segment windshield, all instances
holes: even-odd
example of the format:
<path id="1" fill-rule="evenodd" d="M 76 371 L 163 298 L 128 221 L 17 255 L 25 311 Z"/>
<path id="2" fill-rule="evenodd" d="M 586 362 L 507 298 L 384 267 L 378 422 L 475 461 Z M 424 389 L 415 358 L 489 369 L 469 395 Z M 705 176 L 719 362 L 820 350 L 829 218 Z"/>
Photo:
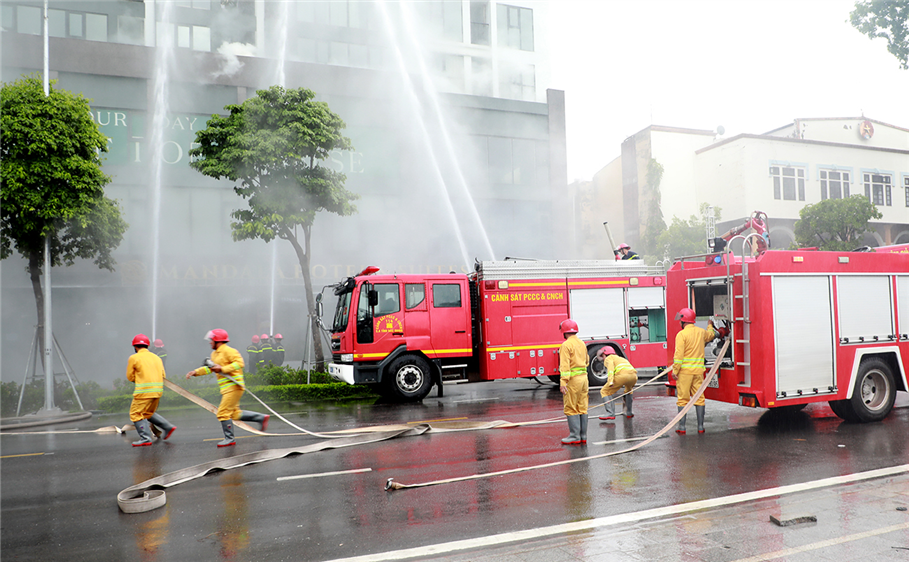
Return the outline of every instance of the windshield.
<path id="1" fill-rule="evenodd" d="M 352 294 L 351 290 L 340 295 L 339 296 L 332 326 L 332 332 L 340 332 L 345 330 L 348 323 L 350 303 Z"/>

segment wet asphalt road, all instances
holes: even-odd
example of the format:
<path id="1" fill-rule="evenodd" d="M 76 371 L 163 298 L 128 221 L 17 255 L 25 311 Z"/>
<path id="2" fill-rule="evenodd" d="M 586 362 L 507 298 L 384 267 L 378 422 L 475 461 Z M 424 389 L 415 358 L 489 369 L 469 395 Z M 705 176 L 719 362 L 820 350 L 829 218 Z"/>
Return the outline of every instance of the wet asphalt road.
<path id="1" fill-rule="evenodd" d="M 909 420 L 906 394 L 900 393 L 895 411 L 880 424 L 846 424 L 820 404 L 791 417 L 708 401 L 706 435 L 669 436 L 627 455 L 484 479 L 389 492 L 382 489 L 387 478 L 410 484 L 552 462 L 626 448 L 629 444 L 599 444 L 608 440 L 647 436 L 659 431 L 675 413 L 675 402 L 655 386 L 635 400 L 635 418 L 609 423 L 591 419 L 587 447 L 563 447 L 558 440 L 568 432 L 566 423 L 401 438 L 358 447 L 303 455 L 213 474 L 167 489 L 167 506 L 145 514 L 120 513 L 115 497 L 120 490 L 156 476 L 226 456 L 313 443 L 317 438 L 300 436 L 266 437 L 241 435 L 236 447 L 217 449 L 221 429 L 214 417 L 198 408 L 161 412 L 179 427 L 171 440 L 140 449 L 128 446 L 136 434 L 4 435 L 0 438 L 0 554 L 4 560 L 324 560 L 378 553 L 621 514 L 904 464 L 909 458 L 905 429 Z M 362 404 L 306 406 L 284 414 L 293 422 L 312 431 L 331 431 L 369 425 L 447 420 L 521 422 L 561 416 L 561 396 L 556 388 L 527 381 L 448 385 L 442 398 L 433 393 L 420 404 Z M 128 423 L 127 415 L 101 417 L 68 426 L 84 430 Z M 277 478 L 364 469 L 371 471 L 282 481 Z M 269 432 L 290 433 L 295 430 L 274 418 Z M 598 392 L 591 391 L 592 404 L 599 403 Z"/>

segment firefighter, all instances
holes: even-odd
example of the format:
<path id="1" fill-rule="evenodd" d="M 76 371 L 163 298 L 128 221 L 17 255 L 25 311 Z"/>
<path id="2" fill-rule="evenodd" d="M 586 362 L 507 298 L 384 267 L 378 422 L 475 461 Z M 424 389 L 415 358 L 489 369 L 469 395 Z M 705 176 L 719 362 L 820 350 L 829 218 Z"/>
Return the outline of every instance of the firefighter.
<path id="1" fill-rule="evenodd" d="M 628 260 L 641 259 L 639 255 L 635 252 L 631 250 L 631 248 L 628 244 L 623 243 L 618 246 L 616 251 L 622 255 L 621 260 Z"/>
<path id="2" fill-rule="evenodd" d="M 677 314 L 675 318 L 681 322 L 682 329 L 676 336 L 674 352 L 673 373 L 677 386 L 677 406 L 679 412 L 689 403 L 690 397 L 698 391 L 704 380 L 705 366 L 705 345 L 714 339 L 717 334 L 714 328 L 712 320 L 708 322 L 707 330 L 695 326 L 696 314 L 691 308 L 683 308 Z M 698 433 L 704 433 L 705 401 L 702 395 L 695 403 L 698 425 Z M 681 419 L 675 432 L 683 436 L 686 432 L 686 416 Z"/>
<path id="3" fill-rule="evenodd" d="M 633 396 L 631 393 L 637 381 L 637 374 L 635 369 L 628 360 L 620 356 L 610 346 L 604 346 L 597 352 L 597 356 L 603 361 L 607 376 L 607 383 L 601 389 L 600 393 L 602 397 L 609 397 L 624 388 L 624 416 L 629 419 L 634 417 L 632 407 Z M 606 414 L 598 418 L 601 420 L 615 420 L 615 401 L 607 401 L 605 405 Z"/>
<path id="4" fill-rule="evenodd" d="M 247 347 L 248 361 L 249 368 L 248 370 L 249 374 L 255 374 L 257 371 L 257 365 L 259 358 L 259 335 L 252 335 L 251 344 Z"/>
<path id="5" fill-rule="evenodd" d="M 264 333 L 259 338 L 259 346 L 258 367 L 260 370 L 269 365 L 273 362 L 273 349 L 269 340 L 268 334 Z"/>
<path id="6" fill-rule="evenodd" d="M 163 365 L 166 366 L 167 351 L 161 339 L 154 339 L 154 347 L 150 350 L 161 359 Z"/>
<path id="7" fill-rule="evenodd" d="M 560 390 L 563 395 L 564 409 L 568 424 L 570 433 L 568 437 L 561 439 L 562 444 L 577 444 L 586 443 L 588 420 L 588 385 L 587 372 L 588 358 L 586 346 L 577 336 L 578 324 L 569 318 L 560 323 L 559 327 L 565 340 L 561 345 L 559 349 Z"/>
<path id="8" fill-rule="evenodd" d="M 276 366 L 283 366 L 285 357 L 285 350 L 282 344 L 283 337 L 280 333 L 276 333 L 274 336 L 273 350 L 274 354 L 274 362 Z"/>
<path id="9" fill-rule="evenodd" d="M 235 349 L 227 345 L 229 341 L 228 333 L 222 329 L 213 329 L 206 334 L 205 340 L 209 341 L 212 351 L 210 361 L 206 361 L 206 365 L 186 374 L 186 378 L 216 373 L 221 395 L 221 400 L 217 413 L 217 418 L 221 424 L 225 439 L 217 443 L 218 448 L 236 445 L 233 433 L 232 419 L 259 423 L 262 431 L 266 430 L 270 416 L 250 411 L 240 411 L 239 406 L 239 401 L 245 390 L 243 372 L 244 363 L 241 354 Z M 234 380 L 229 379 L 222 375 L 230 375 Z"/>
<path id="10" fill-rule="evenodd" d="M 151 432 L 150 423 L 155 425 L 163 431 L 163 439 L 168 439 L 177 428 L 156 412 L 159 401 L 163 393 L 163 382 L 166 375 L 162 361 L 158 356 L 148 350 L 149 344 L 149 338 L 143 334 L 137 334 L 133 339 L 134 354 L 129 357 L 126 376 L 129 381 L 136 383 L 130 408 L 130 419 L 133 423 L 139 436 L 139 441 L 133 442 L 132 447 L 148 446 L 153 443 Z"/>

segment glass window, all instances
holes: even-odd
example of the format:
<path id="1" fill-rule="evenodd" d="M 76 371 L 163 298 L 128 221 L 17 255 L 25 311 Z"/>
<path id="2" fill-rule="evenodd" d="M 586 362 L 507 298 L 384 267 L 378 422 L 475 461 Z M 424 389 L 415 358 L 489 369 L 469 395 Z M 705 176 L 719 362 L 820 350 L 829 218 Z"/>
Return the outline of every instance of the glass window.
<path id="1" fill-rule="evenodd" d="M 471 29 L 471 44 L 490 45 L 489 20 L 489 4 L 485 1 L 471 0 L 470 5 Z"/>
<path id="2" fill-rule="evenodd" d="M 174 23 L 157 22 L 156 27 L 156 45 L 163 45 L 169 42 L 174 42 Z"/>
<path id="3" fill-rule="evenodd" d="M 2 21 L 2 31 L 13 31 L 15 24 L 15 6 L 4 4 L 0 5 L 0 21 Z"/>
<path id="4" fill-rule="evenodd" d="M 456 284 L 433 284 L 433 308 L 457 308 L 461 307 L 461 296 L 460 285 Z"/>
<path id="5" fill-rule="evenodd" d="M 137 45 L 144 45 L 144 22 L 143 18 L 121 15 L 118 18 L 118 30 L 117 41 L 121 43 Z"/>
<path id="6" fill-rule="evenodd" d="M 192 26 L 192 45 L 193 50 L 209 52 L 211 51 L 211 47 L 210 28 L 203 26 Z"/>
<path id="7" fill-rule="evenodd" d="M 84 37 L 83 24 L 84 19 L 82 14 L 76 13 L 69 13 L 69 37 Z"/>
<path id="8" fill-rule="evenodd" d="M 183 48 L 191 48 L 191 28 L 187 26 L 178 25 L 176 29 L 177 29 L 177 46 Z"/>
<path id="9" fill-rule="evenodd" d="M 407 309 L 413 309 L 425 301 L 425 285 L 421 283 L 419 284 L 405 284 L 406 306 Z"/>
<path id="10" fill-rule="evenodd" d="M 296 9 L 297 20 L 305 22 L 315 22 L 315 16 L 314 3 L 310 2 L 299 2 L 295 3 Z"/>
<path id="11" fill-rule="evenodd" d="M 513 139 L 512 144 L 513 176 L 515 184 L 526 185 L 532 184 L 534 179 L 535 164 L 534 160 L 535 152 L 535 144 L 533 140 Z"/>
<path id="12" fill-rule="evenodd" d="M 347 43 L 335 42 L 331 42 L 329 46 L 329 53 L 328 62 L 329 64 L 346 66 L 349 65 L 349 48 Z"/>
<path id="13" fill-rule="evenodd" d="M 368 67 L 368 51 L 367 46 L 363 45 L 349 44 L 349 65 L 355 67 L 364 68 Z"/>
<path id="14" fill-rule="evenodd" d="M 471 62 L 471 93 L 475 95 L 486 96 L 492 96 L 493 90 L 493 81 L 491 60 L 482 58 L 472 57 Z"/>
<path id="15" fill-rule="evenodd" d="M 906 176 L 903 178 L 906 203 L 906 207 L 909 207 L 909 176 Z"/>
<path id="16" fill-rule="evenodd" d="M 825 170 L 820 170 L 821 195 L 821 199 L 838 199 L 850 197 L 849 187 L 850 173 L 845 171 Z"/>
<path id="17" fill-rule="evenodd" d="M 342 26 L 346 27 L 348 24 L 348 5 L 346 1 L 342 0 L 336 0 L 329 3 L 329 20 L 331 25 L 338 26 Z"/>
<path id="18" fill-rule="evenodd" d="M 190 0 L 176 0 L 175 5 L 179 7 L 183 7 L 190 8 L 192 7 L 192 1 Z"/>
<path id="19" fill-rule="evenodd" d="M 106 42 L 108 39 L 108 30 L 107 28 L 108 16 L 104 14 L 85 14 L 85 39 L 92 41 L 102 41 Z"/>
<path id="20" fill-rule="evenodd" d="M 531 9 L 497 4 L 497 22 L 498 44 L 506 47 L 528 51 L 533 51 L 533 18 Z"/>
<path id="21" fill-rule="evenodd" d="M 192 0 L 192 8 L 204 10 L 211 10 L 211 0 Z"/>
<path id="22" fill-rule="evenodd" d="M 399 285 L 395 284 L 376 284 L 372 287 L 378 292 L 378 303 L 375 310 L 375 315 L 378 316 L 399 312 L 400 310 Z"/>
<path id="23" fill-rule="evenodd" d="M 339 296 L 332 328 L 333 331 L 341 331 L 345 329 L 348 323 L 349 310 L 352 293 L 352 290 Z"/>
<path id="24" fill-rule="evenodd" d="M 864 181 L 865 196 L 869 198 L 874 205 L 892 206 L 891 195 L 891 176 L 887 174 L 881 174 L 863 173 Z"/>
<path id="25" fill-rule="evenodd" d="M 770 166 L 770 174 L 773 179 L 774 199 L 805 201 L 805 169 L 800 167 L 778 166 Z"/>
<path id="26" fill-rule="evenodd" d="M 370 4 L 355 1 L 348 3 L 348 25 L 352 28 L 366 29 L 368 26 L 368 9 Z"/>
<path id="27" fill-rule="evenodd" d="M 17 6 L 17 27 L 16 29 L 18 33 L 38 35 L 42 35 L 42 9 L 37 7 L 23 6 Z"/>
<path id="28" fill-rule="evenodd" d="M 48 9 L 48 32 L 50 37 L 66 37 L 66 13 L 64 10 Z"/>

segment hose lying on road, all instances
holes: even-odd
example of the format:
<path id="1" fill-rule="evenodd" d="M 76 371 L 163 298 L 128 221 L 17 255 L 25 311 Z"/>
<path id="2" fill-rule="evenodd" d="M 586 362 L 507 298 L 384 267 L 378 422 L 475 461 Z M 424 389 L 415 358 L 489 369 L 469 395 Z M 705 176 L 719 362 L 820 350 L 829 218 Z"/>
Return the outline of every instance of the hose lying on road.
<path id="1" fill-rule="evenodd" d="M 414 484 L 404 484 L 397 482 L 392 478 L 388 478 L 385 484 L 386 491 L 430 486 L 434 485 L 486 478 L 496 476 L 592 460 L 632 452 L 645 446 L 659 438 L 673 428 L 688 412 L 697 400 L 702 396 L 715 376 L 721 362 L 717 359 L 698 390 L 690 399 L 687 405 L 665 426 L 658 432 L 633 446 L 622 450 L 584 457 L 506 470 L 489 473 L 479 474 Z M 728 339 L 716 357 L 724 357 L 729 344 Z"/>

